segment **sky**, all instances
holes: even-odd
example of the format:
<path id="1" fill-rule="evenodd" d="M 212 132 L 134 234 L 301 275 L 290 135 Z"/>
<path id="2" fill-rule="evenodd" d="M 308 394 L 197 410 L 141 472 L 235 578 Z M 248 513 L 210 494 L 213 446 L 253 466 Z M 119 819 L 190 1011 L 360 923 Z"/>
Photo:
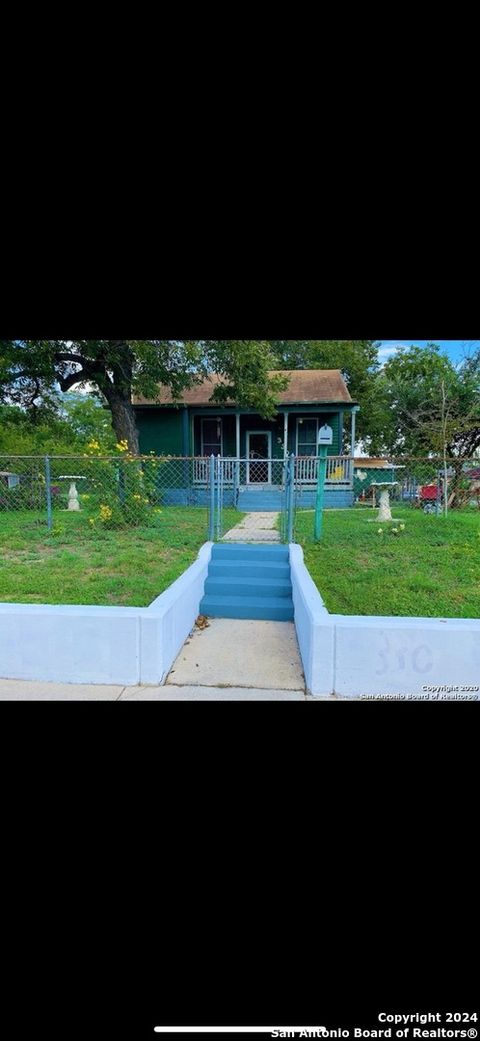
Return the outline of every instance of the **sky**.
<path id="1" fill-rule="evenodd" d="M 460 362 L 468 349 L 478 345 L 479 341 L 465 340 L 444 340 L 432 339 L 431 341 L 423 340 L 406 340 L 385 340 L 377 341 L 381 344 L 379 352 L 379 358 L 381 362 L 384 362 L 394 355 L 400 346 L 404 346 L 408 347 L 412 345 L 422 346 L 426 346 L 428 342 L 436 343 L 450 358 L 454 362 Z"/>

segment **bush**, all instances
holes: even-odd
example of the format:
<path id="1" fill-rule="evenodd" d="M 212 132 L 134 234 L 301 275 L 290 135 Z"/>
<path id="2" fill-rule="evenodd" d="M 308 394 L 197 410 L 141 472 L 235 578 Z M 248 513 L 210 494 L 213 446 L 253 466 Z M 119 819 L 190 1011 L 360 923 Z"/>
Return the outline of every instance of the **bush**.
<path id="1" fill-rule="evenodd" d="M 37 510 L 46 507 L 46 494 L 45 483 L 34 479 L 23 479 L 20 484 L 11 489 L 5 488 L 0 492 L 0 508 L 8 510 Z"/>

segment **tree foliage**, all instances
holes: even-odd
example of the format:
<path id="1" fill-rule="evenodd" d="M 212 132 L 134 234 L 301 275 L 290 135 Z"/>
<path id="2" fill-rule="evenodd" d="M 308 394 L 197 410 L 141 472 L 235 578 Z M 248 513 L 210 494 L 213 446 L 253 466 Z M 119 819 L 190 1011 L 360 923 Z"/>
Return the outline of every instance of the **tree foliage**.
<path id="1" fill-rule="evenodd" d="M 98 400 L 90 395 L 72 393 L 64 397 L 52 395 L 49 409 L 36 408 L 34 412 L 13 404 L 0 404 L 0 455 L 29 455 L 48 454 L 52 455 L 75 454 L 84 454 L 93 441 L 104 455 L 115 452 L 116 438 L 112 428 L 109 410 L 103 407 Z"/>
<path id="2" fill-rule="evenodd" d="M 357 434 L 366 443 L 378 435 L 378 411 L 375 400 L 375 388 L 376 378 L 379 371 L 378 346 L 374 340 L 314 340 L 300 341 L 271 341 L 272 347 L 276 355 L 278 367 L 283 370 L 296 369 L 339 369 L 342 373 L 352 398 L 361 406 L 357 419 Z"/>
<path id="3" fill-rule="evenodd" d="M 444 453 L 449 457 L 471 457 L 480 445 L 480 351 L 457 366 L 433 343 L 424 348 L 416 347 L 401 350 L 387 362 L 377 381 L 377 397 L 379 404 L 384 447 L 392 454 L 421 455 L 432 453 Z"/>
<path id="4" fill-rule="evenodd" d="M 52 408 L 52 396 L 58 386 L 63 393 L 75 387 L 93 387 L 111 411 L 113 429 L 118 441 L 127 441 L 132 452 L 139 452 L 139 442 L 131 394 L 139 394 L 155 401 L 160 384 L 170 388 L 175 399 L 180 400 L 182 391 L 212 372 L 221 373 L 225 384 L 217 389 L 211 399 L 220 403 L 228 399 L 234 400 L 242 407 L 254 407 L 264 416 L 271 416 L 275 413 L 276 393 L 287 384 L 282 378 L 269 378 L 269 372 L 274 366 L 274 357 L 267 341 L 232 340 L 226 341 L 108 340 L 27 340 L 29 341 L 2 341 L 0 361 L 0 392 L 5 400 L 22 405 L 32 411 L 39 408 Z"/>

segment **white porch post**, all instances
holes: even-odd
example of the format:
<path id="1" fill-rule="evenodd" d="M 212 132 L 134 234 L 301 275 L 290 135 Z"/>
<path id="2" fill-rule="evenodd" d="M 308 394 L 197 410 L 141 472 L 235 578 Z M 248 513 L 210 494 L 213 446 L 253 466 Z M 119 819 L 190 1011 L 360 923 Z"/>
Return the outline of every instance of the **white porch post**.
<path id="1" fill-rule="evenodd" d="M 352 460 L 351 465 L 350 482 L 353 487 L 354 471 L 354 466 L 356 434 L 356 408 L 352 412 L 351 440 L 351 452 Z"/>
<path id="2" fill-rule="evenodd" d="M 351 455 L 354 459 L 355 455 L 356 427 L 356 410 L 353 410 L 352 413 L 351 439 Z"/>
<path id="3" fill-rule="evenodd" d="M 240 442 L 240 414 L 238 411 L 235 416 L 236 420 L 236 458 L 239 459 L 240 457 L 240 449 L 241 451 Z"/>
<path id="4" fill-rule="evenodd" d="M 286 461 L 288 456 L 288 443 L 289 421 L 289 414 L 287 410 L 284 415 L 284 461 Z"/>

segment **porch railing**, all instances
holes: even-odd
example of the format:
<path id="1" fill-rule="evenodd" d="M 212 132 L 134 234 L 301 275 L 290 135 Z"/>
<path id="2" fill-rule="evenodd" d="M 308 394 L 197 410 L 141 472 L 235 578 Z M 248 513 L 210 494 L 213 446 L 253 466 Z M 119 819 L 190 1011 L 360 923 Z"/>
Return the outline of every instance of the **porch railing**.
<path id="1" fill-rule="evenodd" d="M 327 457 L 326 484 L 333 485 L 352 486 L 353 469 L 353 461 L 352 457 L 338 456 Z M 318 477 L 318 469 L 319 459 L 315 457 L 296 457 L 296 481 L 300 484 L 316 484 Z"/>
<path id="2" fill-rule="evenodd" d="M 249 483 L 251 479 L 255 482 L 262 476 L 264 480 L 277 485 L 283 484 L 283 459 L 265 460 L 250 460 L 221 457 L 216 465 L 221 467 L 223 485 L 228 486 Z M 326 484 L 335 486 L 352 487 L 353 481 L 353 458 L 344 456 L 332 456 L 327 459 Z M 318 458 L 313 457 L 295 457 L 295 479 L 298 484 L 307 485 L 316 485 L 318 476 Z M 194 484 L 208 485 L 210 461 L 208 457 L 193 459 L 193 478 Z M 259 472 L 262 467 L 266 468 L 265 476 Z"/>
<path id="3" fill-rule="evenodd" d="M 193 480 L 195 484 L 209 484 L 209 477 L 210 457 L 203 458 L 195 458 L 193 461 Z M 221 469 L 222 480 L 224 485 L 233 485 L 235 482 L 236 466 L 237 460 L 230 458 L 220 458 L 219 462 Z"/>

